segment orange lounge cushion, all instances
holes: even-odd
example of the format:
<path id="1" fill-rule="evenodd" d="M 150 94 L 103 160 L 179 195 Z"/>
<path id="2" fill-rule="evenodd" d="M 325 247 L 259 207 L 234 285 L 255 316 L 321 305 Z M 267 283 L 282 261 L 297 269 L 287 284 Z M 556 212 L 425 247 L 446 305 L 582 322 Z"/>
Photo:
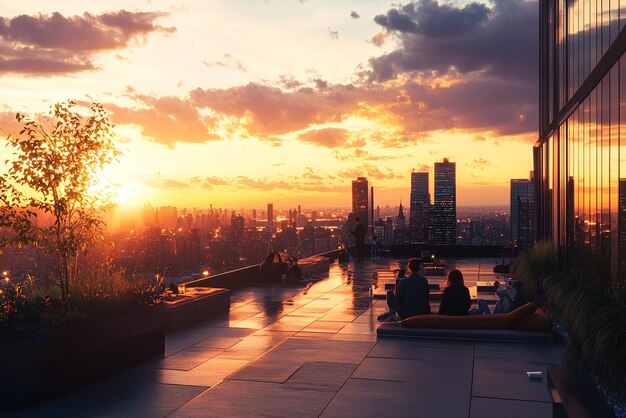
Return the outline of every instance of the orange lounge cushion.
<path id="1" fill-rule="evenodd" d="M 514 324 L 528 317 L 534 313 L 537 309 L 537 305 L 532 302 L 527 302 L 527 303 L 512 311 L 506 314 L 508 320 L 510 324 Z"/>
<path id="2" fill-rule="evenodd" d="M 535 332 L 544 332 L 548 333 L 552 332 L 552 322 L 549 318 L 541 309 L 537 309 L 533 314 L 514 324 L 513 328 L 517 330 Z"/>
<path id="3" fill-rule="evenodd" d="M 529 331 L 551 332 L 552 328 L 550 321 L 541 310 L 537 312 L 537 307 L 534 303 L 530 302 L 507 314 L 488 314 L 460 316 L 449 316 L 436 314 L 422 315 L 418 315 L 404 319 L 401 323 L 402 327 L 413 328 L 435 328 L 458 329 L 515 329 Z"/>

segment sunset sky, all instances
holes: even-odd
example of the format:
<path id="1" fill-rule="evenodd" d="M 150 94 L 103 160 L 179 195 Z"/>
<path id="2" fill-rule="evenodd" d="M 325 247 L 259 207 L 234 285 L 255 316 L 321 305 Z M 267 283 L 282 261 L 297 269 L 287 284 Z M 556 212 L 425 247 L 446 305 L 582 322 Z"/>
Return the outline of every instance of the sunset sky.
<path id="1" fill-rule="evenodd" d="M 420 1 L 399 3 L 377 0 L 241 0 L 53 1 L 1 1 L 0 14 L 0 132 L 3 138 L 13 129 L 15 112 L 44 113 L 54 102 L 73 99 L 80 103 L 102 102 L 116 125 L 116 142 L 125 155 L 105 174 L 122 185 L 119 197 L 123 204 L 173 205 L 180 207 L 262 207 L 270 201 L 277 207 L 309 207 L 350 206 L 350 180 L 365 175 L 376 189 L 377 205 L 408 203 L 411 170 L 433 170 L 434 162 L 447 158 L 457 163 L 458 206 L 508 205 L 510 178 L 527 178 L 532 167 L 532 145 L 537 136 L 538 6 L 536 1 L 501 0 L 485 3 Z M 8 152 L 0 138 L 0 154 Z"/>

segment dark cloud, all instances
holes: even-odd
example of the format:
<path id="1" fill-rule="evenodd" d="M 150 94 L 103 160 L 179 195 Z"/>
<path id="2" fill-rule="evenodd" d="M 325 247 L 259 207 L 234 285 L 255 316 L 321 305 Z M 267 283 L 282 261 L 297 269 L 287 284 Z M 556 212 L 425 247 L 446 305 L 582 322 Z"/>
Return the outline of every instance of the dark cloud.
<path id="1" fill-rule="evenodd" d="M 524 80 L 525 84 L 536 83 L 538 61 L 538 31 L 533 29 L 538 25 L 538 6 L 536 2 L 520 0 L 495 0 L 491 9 L 482 4 L 471 3 L 462 7 L 442 5 L 432 0 L 423 0 L 400 7 L 393 8 L 384 15 L 377 16 L 374 20 L 399 39 L 400 47 L 394 51 L 369 61 L 373 70 L 370 75 L 372 79 L 382 81 L 391 79 L 402 73 L 419 72 L 445 74 L 454 69 L 462 74 L 482 70 L 500 78 Z"/>
<path id="2" fill-rule="evenodd" d="M 329 27 L 328 29 L 329 37 L 331 40 L 338 40 L 339 38 L 339 33 L 337 30 L 333 30 Z"/>
<path id="3" fill-rule="evenodd" d="M 447 37 L 453 37 L 466 34 L 487 21 L 490 11 L 484 4 L 474 2 L 459 8 L 447 5 L 440 5 L 436 0 L 421 0 L 388 11 L 385 15 L 375 16 L 374 21 L 388 30 L 428 36 L 432 38 Z"/>
<path id="4" fill-rule="evenodd" d="M 490 131 L 506 135 L 520 134 L 530 132 L 536 129 L 536 119 L 537 89 L 516 79 L 481 78 L 458 83 L 450 87 L 432 87 L 413 83 L 406 86 L 409 102 L 392 105 L 393 112 L 404 117 L 404 130 L 411 132 L 425 132 L 441 129 L 460 129 Z"/>
<path id="5" fill-rule="evenodd" d="M 350 16 L 351 18 L 355 19 L 359 19 L 360 17 L 360 15 L 355 11 L 351 11 Z"/>
<path id="6" fill-rule="evenodd" d="M 81 16 L 66 17 L 57 12 L 50 15 L 41 14 L 36 16 L 21 15 L 12 18 L 0 17 L 0 49 L 2 53 L 0 60 L 0 72 L 24 73 L 34 75 L 64 74 L 94 69 L 92 61 L 93 55 L 103 51 L 126 48 L 132 41 L 141 39 L 153 32 L 171 32 L 176 29 L 156 25 L 153 21 L 165 15 L 161 13 L 143 12 L 131 12 L 122 10 L 96 15 L 86 13 Z"/>
<path id="7" fill-rule="evenodd" d="M 411 76 L 405 84 L 404 100 L 391 104 L 393 112 L 403 117 L 405 132 L 426 132 L 437 129 L 464 129 L 490 131 L 507 135 L 533 132 L 536 128 L 538 94 L 537 83 L 538 31 L 529 29 L 537 26 L 538 18 L 538 4 L 532 1 L 518 0 L 495 0 L 490 8 L 478 3 L 471 3 L 461 7 L 442 5 L 432 0 L 422 0 L 397 7 L 374 19 L 385 28 L 387 35 L 399 40 L 398 49 L 370 60 L 371 70 L 368 74 L 370 81 L 384 82 L 402 77 Z M 443 76 L 455 81 L 450 84 L 437 79 Z"/>
<path id="8" fill-rule="evenodd" d="M 330 88 L 323 90 L 306 87 L 291 91 L 284 91 L 277 87 L 273 87 L 257 83 L 226 89 L 195 89 L 189 93 L 194 106 L 201 108 L 209 108 L 219 113 L 234 117 L 247 119 L 245 126 L 249 133 L 263 137 L 283 134 L 308 128 L 315 125 L 332 122 L 339 122 L 358 107 L 363 94 L 353 85 L 334 85 Z"/>

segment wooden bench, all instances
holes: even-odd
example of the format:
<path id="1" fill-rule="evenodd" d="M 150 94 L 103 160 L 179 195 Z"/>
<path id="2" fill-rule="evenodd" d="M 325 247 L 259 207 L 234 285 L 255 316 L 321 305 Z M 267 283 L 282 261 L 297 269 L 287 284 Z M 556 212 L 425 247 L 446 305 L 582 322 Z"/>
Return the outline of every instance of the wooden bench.
<path id="1" fill-rule="evenodd" d="M 548 386 L 553 402 L 553 418 L 614 418 L 614 415 L 594 384 L 590 379 L 566 368 L 553 367 L 555 368 L 548 368 Z"/>

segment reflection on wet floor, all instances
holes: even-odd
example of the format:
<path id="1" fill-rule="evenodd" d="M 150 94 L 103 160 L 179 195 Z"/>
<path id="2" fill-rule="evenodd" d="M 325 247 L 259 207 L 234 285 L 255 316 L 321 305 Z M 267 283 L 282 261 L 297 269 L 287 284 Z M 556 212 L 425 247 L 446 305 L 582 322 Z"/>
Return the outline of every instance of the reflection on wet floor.
<path id="1" fill-rule="evenodd" d="M 327 276 L 314 283 L 265 285 L 236 290 L 232 293 L 230 313 L 166 335 L 165 358 L 152 361 L 103 381 L 19 413 L 17 417 L 59 416 L 68 417 L 99 416 L 251 416 L 262 412 L 272 416 L 320 416 L 366 416 L 379 415 L 381 396 L 394 405 L 410 405 L 404 416 L 413 416 L 418 409 L 426 411 L 424 416 L 486 416 L 478 409 L 470 415 L 482 397 L 470 399 L 471 393 L 492 393 L 494 379 L 505 379 L 511 390 L 506 394 L 508 409 L 524 411 L 520 416 L 551 417 L 551 404 L 545 401 L 546 388 L 529 384 L 523 372 L 542 363 L 558 363 L 561 350 L 559 346 L 519 347 L 517 343 L 507 344 L 413 340 L 376 340 L 377 316 L 386 310 L 386 301 L 370 297 L 370 290 L 379 288 L 393 278 L 393 271 L 401 260 L 393 259 L 369 260 L 332 263 Z M 495 279 L 492 269 L 500 260 L 460 260 L 447 260 L 447 266 L 459 268 L 464 274 L 467 285 Z M 441 381 L 440 364 L 462 361 L 463 365 Z M 498 366 L 507 376 L 494 376 L 492 370 L 501 357 L 507 361 Z M 445 276 L 428 277 L 430 283 L 437 284 L 445 281 Z M 404 382 L 408 379 L 425 379 L 421 384 Z M 451 403 L 448 393 L 455 393 L 459 399 Z M 420 387 L 421 399 L 416 397 L 415 387 Z M 402 416 L 401 411 L 394 411 L 393 416 Z M 437 397 L 446 392 L 446 399 Z M 440 380 L 441 386 L 432 383 Z M 451 385 L 458 389 L 449 391 Z"/>
<path id="2" fill-rule="evenodd" d="M 200 336 L 201 342 L 191 339 L 181 343 L 178 334 L 167 335 L 168 354 L 172 354 L 176 349 L 182 351 L 193 351 L 201 345 L 205 346 L 225 330 L 239 329 L 245 332 L 240 341 L 224 349 L 212 359 L 232 359 L 253 361 L 292 337 L 369 342 L 376 341 L 377 316 L 387 310 L 386 301 L 372 298 L 373 291 L 384 285 L 385 280 L 393 279 L 393 271 L 407 261 L 396 259 L 363 260 L 331 264 L 328 276 L 317 282 L 304 284 L 279 284 L 268 286 L 251 287 L 234 291 L 231 300 L 231 309 L 229 313 L 203 324 L 202 330 L 195 327 L 182 333 Z M 474 285 L 478 280 L 491 281 L 497 277 L 492 271 L 498 260 L 459 259 L 446 261 L 449 268 L 458 268 L 465 273 L 467 286 Z M 431 284 L 438 284 L 445 281 L 445 276 L 427 276 Z M 438 301 L 430 303 L 436 313 Z"/>

